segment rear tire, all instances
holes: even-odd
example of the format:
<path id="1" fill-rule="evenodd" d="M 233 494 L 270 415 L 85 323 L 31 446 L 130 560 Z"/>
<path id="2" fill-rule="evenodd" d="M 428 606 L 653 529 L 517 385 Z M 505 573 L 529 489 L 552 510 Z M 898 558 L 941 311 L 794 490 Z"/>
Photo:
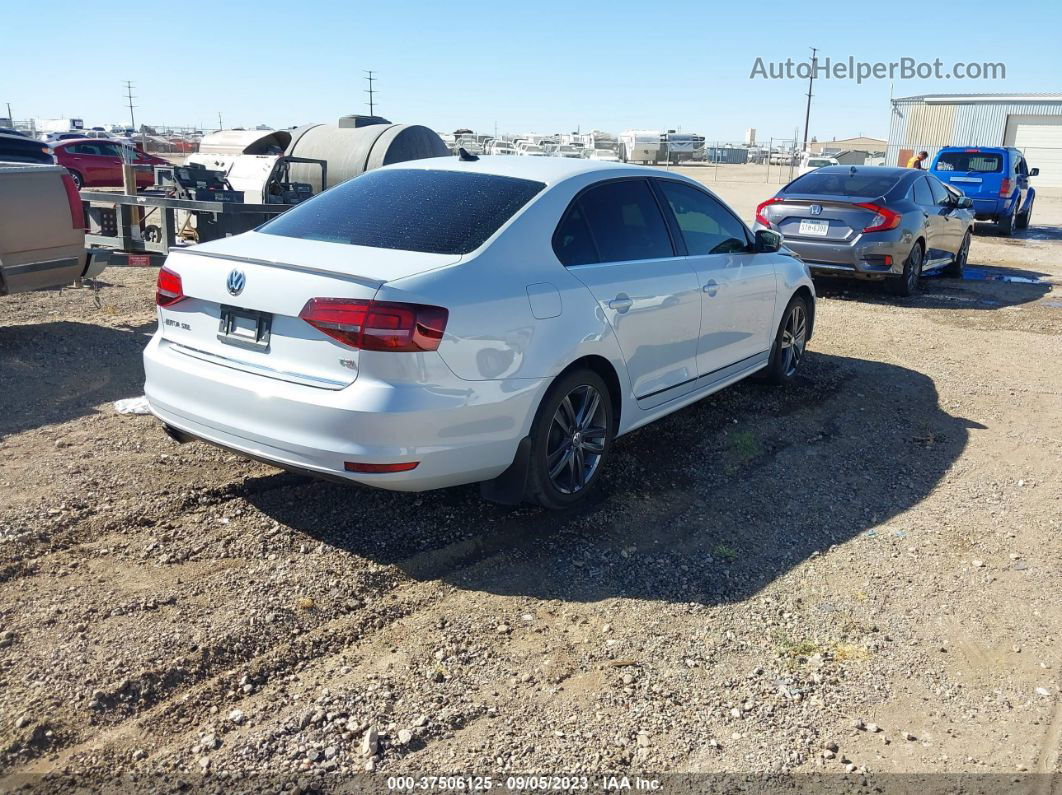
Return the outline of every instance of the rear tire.
<path id="1" fill-rule="evenodd" d="M 806 345 L 810 328 L 810 314 L 807 301 L 802 295 L 794 295 L 784 311 L 772 346 L 767 368 L 761 374 L 760 380 L 770 384 L 783 385 L 793 380 L 806 352 Z"/>
<path id="2" fill-rule="evenodd" d="M 944 270 L 944 274 L 949 277 L 958 278 L 963 278 L 964 270 L 968 258 L 969 250 L 971 243 L 971 235 L 969 231 L 965 235 L 961 245 L 953 260 Z"/>
<path id="3" fill-rule="evenodd" d="M 903 274 L 898 277 L 891 277 L 886 283 L 889 290 L 892 294 L 901 297 L 908 297 L 917 292 L 922 269 L 924 262 L 924 254 L 921 242 L 916 242 L 904 264 Z"/>
<path id="4" fill-rule="evenodd" d="M 590 493 L 610 455 L 614 432 L 614 409 L 608 388 L 601 376 L 589 369 L 579 369 L 566 374 L 553 384 L 541 403 L 530 432 L 531 446 L 526 499 L 548 509 L 558 510 L 570 507 L 581 501 Z"/>
<path id="5" fill-rule="evenodd" d="M 1017 229 L 1027 229 L 1031 219 L 1032 207 L 1031 203 L 1024 212 L 1018 215 L 1015 224 Z"/>
<path id="6" fill-rule="evenodd" d="M 1004 236 L 1009 236 L 1013 233 L 1016 215 L 1016 205 L 1005 219 L 1000 219 L 997 223 L 997 231 Z"/>

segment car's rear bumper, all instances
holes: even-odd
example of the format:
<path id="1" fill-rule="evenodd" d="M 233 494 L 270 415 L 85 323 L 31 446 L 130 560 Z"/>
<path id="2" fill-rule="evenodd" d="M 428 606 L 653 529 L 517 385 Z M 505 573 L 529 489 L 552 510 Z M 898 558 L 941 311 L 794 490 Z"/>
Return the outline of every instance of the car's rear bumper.
<path id="1" fill-rule="evenodd" d="M 166 424 L 182 432 L 233 451 L 286 468 L 398 491 L 419 491 L 481 481 L 496 477 L 511 464 L 520 440 L 526 435 L 545 384 L 543 379 L 467 382 L 450 375 L 454 383 L 387 384 L 363 374 L 349 387 L 338 390 L 321 389 L 252 374 L 186 356 L 155 335 L 144 352 L 145 391 L 152 413 Z M 418 461 L 412 471 L 378 474 L 346 472 L 345 462 L 385 464 Z"/>
<path id="2" fill-rule="evenodd" d="M 826 275 L 870 279 L 881 279 L 902 274 L 904 261 L 909 254 L 912 244 L 899 229 L 886 232 L 859 235 L 854 240 L 845 242 L 809 240 L 805 238 L 784 237 L 784 245 L 798 255 L 807 265 L 813 275 Z M 756 223 L 756 229 L 768 228 Z"/>

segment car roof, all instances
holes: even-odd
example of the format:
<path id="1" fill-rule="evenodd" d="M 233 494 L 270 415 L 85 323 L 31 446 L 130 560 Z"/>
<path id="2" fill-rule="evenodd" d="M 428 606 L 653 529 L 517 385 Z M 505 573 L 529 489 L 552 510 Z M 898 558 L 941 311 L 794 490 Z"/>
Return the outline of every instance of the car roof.
<path id="1" fill-rule="evenodd" d="M 457 156 L 437 157 L 391 164 L 380 170 L 413 169 L 458 171 L 516 178 L 554 184 L 578 175 L 599 172 L 605 177 L 643 174 L 647 176 L 662 176 L 666 173 L 656 168 L 580 158 L 548 157 L 531 157 L 508 155 L 484 155 L 473 161 L 462 160 Z"/>
<path id="2" fill-rule="evenodd" d="M 1003 153 L 1001 152 L 1014 151 L 1014 148 L 1010 147 L 980 146 L 970 145 L 972 146 L 950 146 L 942 147 L 938 150 L 938 154 L 945 151 L 950 152 L 954 151 L 963 152 L 970 151 Z"/>

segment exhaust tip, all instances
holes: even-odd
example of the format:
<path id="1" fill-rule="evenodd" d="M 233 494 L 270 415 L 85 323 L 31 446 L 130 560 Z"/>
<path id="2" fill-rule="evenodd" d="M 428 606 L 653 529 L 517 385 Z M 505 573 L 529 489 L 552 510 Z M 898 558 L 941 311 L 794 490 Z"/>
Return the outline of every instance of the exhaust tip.
<path id="1" fill-rule="evenodd" d="M 193 441 L 194 437 L 165 423 L 164 422 L 163 427 L 164 432 L 173 440 L 180 444 L 184 444 Z"/>

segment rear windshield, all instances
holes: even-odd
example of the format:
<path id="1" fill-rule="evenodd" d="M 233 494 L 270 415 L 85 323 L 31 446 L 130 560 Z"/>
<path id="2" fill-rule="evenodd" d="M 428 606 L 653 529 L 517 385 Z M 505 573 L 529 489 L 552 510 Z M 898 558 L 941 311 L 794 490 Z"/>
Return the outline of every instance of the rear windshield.
<path id="1" fill-rule="evenodd" d="M 940 155 L 934 169 L 938 171 L 961 172 L 992 173 L 1001 172 L 1003 167 L 1002 156 L 997 153 L 991 153 L 945 152 Z"/>
<path id="2" fill-rule="evenodd" d="M 544 187 L 544 183 L 501 176 L 452 171 L 402 169 L 372 171 L 345 182 L 297 206 L 258 228 L 259 232 L 280 236 L 372 247 L 444 254 L 466 254 L 477 248 Z"/>
<path id="3" fill-rule="evenodd" d="M 884 196 L 899 182 L 900 176 L 868 173 L 864 171 L 853 174 L 849 171 L 826 173 L 819 171 L 813 171 L 798 178 L 786 187 L 786 193 L 799 193 L 842 196 L 875 197 Z"/>

